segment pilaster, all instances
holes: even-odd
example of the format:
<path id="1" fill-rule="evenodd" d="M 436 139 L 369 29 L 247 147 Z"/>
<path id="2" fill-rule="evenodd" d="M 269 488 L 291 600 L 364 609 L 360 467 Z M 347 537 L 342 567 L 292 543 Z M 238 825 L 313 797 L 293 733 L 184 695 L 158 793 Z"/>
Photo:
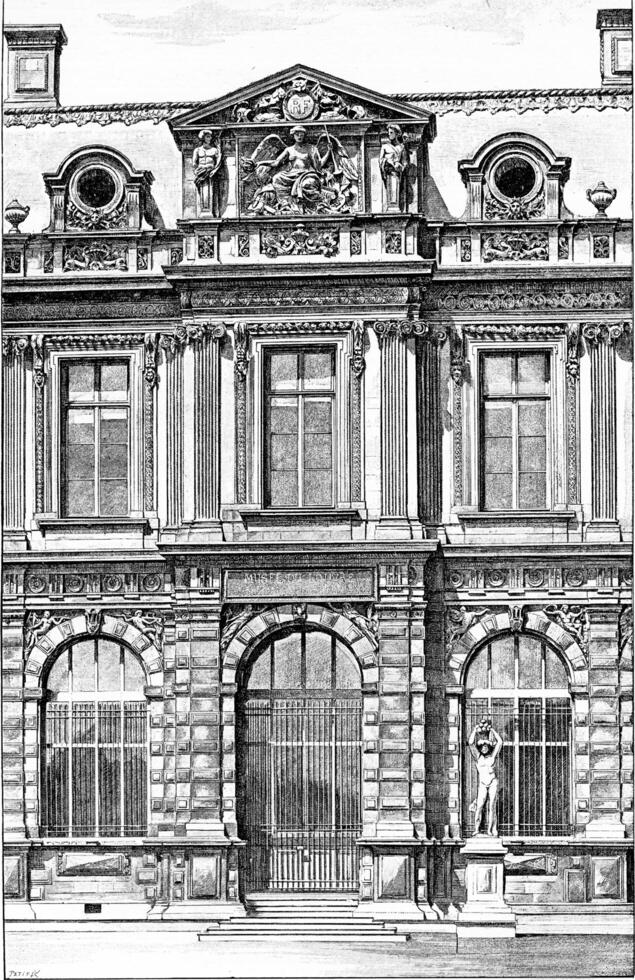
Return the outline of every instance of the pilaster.
<path id="1" fill-rule="evenodd" d="M 410 538 L 422 535 L 415 516 L 409 513 L 408 484 L 409 465 L 408 412 L 408 338 L 422 336 L 425 332 L 425 325 L 418 321 L 400 320 L 374 321 L 374 327 L 380 350 L 381 483 L 381 515 L 376 534 L 380 538 Z"/>
<path id="2" fill-rule="evenodd" d="M 3 487 L 5 547 L 11 550 L 25 547 L 25 411 L 26 387 L 25 353 L 28 347 L 28 339 L 8 337 L 3 342 Z"/>
<path id="3" fill-rule="evenodd" d="M 5 840 L 24 839 L 27 834 L 27 822 L 31 831 L 37 833 L 38 814 L 37 809 L 37 701 L 24 702 L 24 689 L 23 614 L 18 612 L 3 615 L 2 673 L 3 677 L 2 746 L 3 798 L 3 833 Z M 30 810 L 27 818 L 27 793 Z"/>
<path id="4" fill-rule="evenodd" d="M 619 527 L 617 521 L 616 366 L 615 343 L 628 328 L 628 323 L 619 322 L 615 323 L 585 323 L 581 330 L 590 351 L 591 368 L 591 439 L 592 481 L 592 508 L 591 521 L 587 529 L 587 539 L 619 540 Z"/>

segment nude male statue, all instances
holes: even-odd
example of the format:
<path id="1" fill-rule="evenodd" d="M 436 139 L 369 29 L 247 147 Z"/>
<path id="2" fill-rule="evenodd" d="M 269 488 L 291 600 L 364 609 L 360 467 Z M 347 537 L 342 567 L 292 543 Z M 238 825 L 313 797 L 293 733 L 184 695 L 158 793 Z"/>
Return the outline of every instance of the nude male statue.
<path id="1" fill-rule="evenodd" d="M 499 734 L 493 729 L 489 718 L 483 718 L 475 727 L 468 740 L 470 751 L 476 763 L 478 776 L 478 784 L 474 824 L 474 836 L 480 834 L 483 821 L 485 804 L 488 804 L 487 834 L 494 837 L 498 836 L 496 803 L 498 790 L 498 780 L 494 769 L 494 765 L 502 747 L 503 743 Z"/>

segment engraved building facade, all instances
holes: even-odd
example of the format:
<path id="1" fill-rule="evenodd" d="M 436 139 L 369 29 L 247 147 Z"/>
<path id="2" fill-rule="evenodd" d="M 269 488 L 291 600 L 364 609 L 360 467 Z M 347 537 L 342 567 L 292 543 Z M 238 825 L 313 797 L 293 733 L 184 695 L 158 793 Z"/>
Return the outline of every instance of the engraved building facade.
<path id="1" fill-rule="evenodd" d="M 59 102 L 60 63 L 67 40 L 61 25 L 6 26 L 9 80 L 6 88 L 3 373 L 3 752 L 6 915 L 19 918 L 105 918 L 237 918 L 253 893 L 348 893 L 359 915 L 458 924 L 472 902 L 469 851 L 477 776 L 466 742 L 476 722 L 488 715 L 503 742 L 497 765 L 501 879 L 484 918 L 542 932 L 574 915 L 601 932 L 619 929 L 632 896 L 632 426 L 631 31 L 630 11 L 598 12 L 602 83 L 586 89 L 383 95 L 300 64 L 210 102 L 66 107 Z"/>

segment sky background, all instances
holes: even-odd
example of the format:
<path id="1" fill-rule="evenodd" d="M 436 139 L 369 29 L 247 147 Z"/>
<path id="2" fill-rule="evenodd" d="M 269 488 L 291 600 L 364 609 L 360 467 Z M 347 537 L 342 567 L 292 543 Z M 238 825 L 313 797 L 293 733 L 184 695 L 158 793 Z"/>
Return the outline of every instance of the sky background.
<path id="1" fill-rule="evenodd" d="M 299 61 L 385 93 L 514 88 L 594 87 L 600 84 L 598 33 L 594 26 L 599 0 L 107 0 L 4 0 L 4 23 L 62 23 L 69 39 L 61 60 L 61 100 L 63 104 L 211 99 Z"/>

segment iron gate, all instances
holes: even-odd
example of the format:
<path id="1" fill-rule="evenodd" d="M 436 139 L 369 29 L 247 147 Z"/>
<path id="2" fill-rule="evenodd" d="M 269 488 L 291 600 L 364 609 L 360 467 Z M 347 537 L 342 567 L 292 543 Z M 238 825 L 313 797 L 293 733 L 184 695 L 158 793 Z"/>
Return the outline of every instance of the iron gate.
<path id="1" fill-rule="evenodd" d="M 350 890 L 358 887 L 358 856 L 356 842 L 361 832 L 361 697 L 336 697 L 328 698 L 248 698 L 239 712 L 240 771 L 239 786 L 239 809 L 240 833 L 246 841 L 244 877 L 247 890 Z"/>

